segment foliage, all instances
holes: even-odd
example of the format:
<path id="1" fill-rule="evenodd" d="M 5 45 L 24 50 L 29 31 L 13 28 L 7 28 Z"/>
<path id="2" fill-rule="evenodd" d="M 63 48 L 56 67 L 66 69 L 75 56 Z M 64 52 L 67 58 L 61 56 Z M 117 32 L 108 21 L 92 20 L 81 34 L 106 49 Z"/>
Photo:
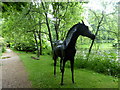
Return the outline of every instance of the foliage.
<path id="1" fill-rule="evenodd" d="M 8 41 L 18 43 L 22 43 L 27 41 L 28 42 L 32 40 L 34 40 L 33 44 L 34 43 L 35 44 L 34 36 L 32 32 L 35 31 L 36 31 L 36 34 L 39 29 L 39 26 L 41 26 L 41 31 L 39 32 L 44 32 L 41 35 L 42 39 L 44 39 L 44 37 L 47 37 L 45 41 L 49 41 L 50 38 L 49 37 L 46 29 L 48 28 L 45 26 L 46 22 L 44 14 L 44 12 L 48 12 L 47 18 L 49 23 L 50 28 L 54 30 L 51 30 L 52 36 L 56 36 L 55 35 L 55 32 L 53 24 L 54 23 L 56 22 L 52 19 L 55 18 L 57 18 L 61 20 L 59 28 L 59 34 L 61 34 L 60 37 L 61 38 L 65 37 L 67 30 L 73 25 L 81 20 L 82 7 L 80 3 L 70 3 L 66 4 L 66 2 L 52 3 L 45 3 L 46 11 L 42 9 L 42 5 L 38 3 L 15 3 L 15 6 L 13 6 L 14 3 L 10 2 L 12 3 L 3 3 L 3 10 L 4 8 L 3 16 L 4 20 L 3 25 L 3 34 L 2 36 Z M 53 7 L 51 8 L 56 9 L 57 6 L 55 5 L 59 5 L 59 14 L 57 15 L 48 7 Z M 50 18 L 49 15 L 54 16 L 53 18 Z M 20 6 L 22 7 L 17 7 L 17 5 Z M 17 10 L 21 9 L 20 10 L 20 11 Z M 67 10 L 65 9 L 68 8 Z M 74 18 L 73 16 L 74 13 Z M 38 35 L 37 37 L 39 37 Z M 53 38 L 55 37 L 51 37 Z M 43 24 L 40 24 L 41 23 Z M 10 37 L 7 37 L 8 36 Z M 22 49 L 22 46 L 21 47 Z"/>
<path id="2" fill-rule="evenodd" d="M 64 40 L 65 37 L 67 32 L 70 28 L 71 27 L 78 22 L 79 22 L 84 19 L 85 21 L 86 17 L 83 13 L 88 12 L 87 22 L 89 22 L 89 28 L 93 31 L 91 32 L 95 32 L 98 21 L 99 20 L 101 16 L 101 12 L 99 11 L 94 11 L 86 9 L 83 8 L 84 3 L 74 2 L 45 2 L 44 5 L 46 9 L 46 10 L 43 9 L 41 3 L 34 2 L 30 3 L 25 2 L 25 3 L 15 2 L 17 3 L 12 2 L 8 2 L 6 3 L 2 3 L 3 13 L 3 27 L 2 32 L 3 32 L 2 36 L 8 41 L 9 41 L 15 45 L 15 43 L 22 43 L 20 44 L 27 42 L 25 45 L 29 42 L 29 43 L 32 42 L 33 44 L 37 44 L 36 43 L 34 35 L 35 33 L 37 36 L 38 43 L 38 47 L 43 48 L 42 46 L 49 45 L 51 44 L 45 42 L 50 42 L 50 38 L 48 32 L 46 24 L 46 18 L 47 18 L 49 26 L 50 26 L 50 31 L 52 35 L 52 40 L 55 41 L 58 36 L 60 38 L 58 39 Z M 118 39 L 117 32 L 118 32 L 117 21 L 119 19 L 115 18 L 113 18 L 117 16 L 117 12 L 112 12 L 114 13 L 104 13 L 104 19 L 102 25 L 101 25 L 99 33 L 97 37 L 96 42 L 113 42 Z M 79 41 L 79 43 L 90 43 L 90 40 L 89 40 L 85 38 L 81 37 Z M 47 11 L 47 17 L 45 18 L 44 12 L 45 14 Z M 41 41 L 42 45 L 40 47 L 40 43 Z M 22 45 L 19 47 L 23 48 Z M 38 33 L 39 32 L 40 32 L 39 35 L 37 35 Z M 41 37 L 40 41 L 39 38 L 39 37 Z M 41 26 L 41 30 L 40 28 Z M 114 37 L 114 41 L 113 39 Z"/>
<path id="3" fill-rule="evenodd" d="M 29 79 L 31 81 L 33 89 L 34 88 L 118 88 L 118 79 L 110 76 L 106 76 L 101 74 L 96 73 L 92 71 L 81 69 L 75 69 L 75 84 L 72 84 L 71 80 L 70 69 L 66 68 L 65 69 L 65 75 L 64 80 L 66 81 L 65 84 L 66 85 L 61 86 L 60 84 L 61 74 L 58 66 L 57 69 L 57 73 L 56 77 L 54 77 L 53 72 L 53 66 L 50 64 L 53 64 L 53 60 L 52 60 L 51 56 L 46 55 L 42 55 L 40 59 L 41 60 L 35 60 L 31 58 L 31 56 L 35 56 L 35 54 L 26 53 L 22 52 L 18 52 L 18 51 L 16 52 L 21 54 L 19 54 L 22 61 L 23 62 L 28 73 Z"/>
<path id="4" fill-rule="evenodd" d="M 106 6 L 107 8 L 108 3 L 104 4 L 102 4 L 103 8 L 104 8 L 103 11 L 96 11 L 89 9 L 91 10 L 87 10 L 89 14 L 88 13 L 88 17 L 87 19 L 90 25 L 90 29 L 92 29 L 94 33 L 97 29 L 97 27 L 99 20 L 100 22 L 100 20 L 103 15 L 103 20 L 99 28 L 99 31 L 97 37 L 96 42 L 101 43 L 103 42 L 108 43 L 112 43 L 116 41 L 114 40 L 118 40 L 118 36 L 119 37 L 117 33 L 118 33 L 118 25 L 117 27 L 118 23 L 117 24 L 118 20 L 118 12 L 116 11 L 117 9 L 115 5 L 113 5 L 114 7 L 114 11 L 110 12 L 108 12 Z"/>
<path id="5" fill-rule="evenodd" d="M 22 11 L 22 7 L 23 7 L 28 3 L 24 2 L 17 2 L 19 3 L 13 2 L 3 2 L 2 5 L 2 12 L 7 12 L 9 8 L 10 9 L 12 7 L 18 11 Z"/>
<path id="6" fill-rule="evenodd" d="M 19 51 L 23 51 L 32 52 L 36 51 L 35 45 L 32 43 L 17 43 L 14 45 L 14 49 L 18 50 Z"/>
<path id="7" fill-rule="evenodd" d="M 2 53 L 6 51 L 6 41 L 5 43 L 4 38 L 0 37 L 0 54 L 2 51 Z"/>
<path id="8" fill-rule="evenodd" d="M 2 52 L 3 54 L 6 50 L 6 46 L 4 44 L 1 48 L 0 46 L 0 54 Z"/>
<path id="9" fill-rule="evenodd" d="M 97 52 L 92 52 L 91 57 L 90 56 L 88 62 L 86 59 L 85 53 L 80 53 L 76 56 L 75 67 L 78 68 L 85 68 L 95 71 L 99 73 L 103 73 L 104 74 L 113 76 L 118 77 L 120 73 L 120 63 L 117 59 L 117 52 L 110 50 L 111 51 L 107 51 L 103 50 L 105 51 L 100 51 L 96 53 Z"/>

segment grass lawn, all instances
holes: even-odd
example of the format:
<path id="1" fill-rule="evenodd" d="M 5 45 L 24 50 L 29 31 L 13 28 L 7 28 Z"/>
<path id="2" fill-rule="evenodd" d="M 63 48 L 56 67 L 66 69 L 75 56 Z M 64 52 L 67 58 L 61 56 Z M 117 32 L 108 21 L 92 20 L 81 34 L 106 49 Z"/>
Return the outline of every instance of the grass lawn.
<path id="1" fill-rule="evenodd" d="M 21 59 L 25 66 L 26 70 L 28 73 L 29 79 L 32 83 L 32 87 L 35 88 L 118 88 L 118 79 L 116 78 L 110 77 L 112 76 L 108 76 L 101 74 L 95 73 L 95 72 L 83 69 L 75 69 L 74 75 L 75 79 L 75 84 L 72 84 L 71 77 L 71 72 L 69 68 L 65 68 L 64 80 L 64 84 L 62 87 L 60 84 L 61 78 L 61 74 L 58 66 L 57 69 L 57 73 L 56 77 L 54 77 L 53 72 L 53 61 L 51 57 L 52 56 L 42 56 L 41 55 L 40 60 L 34 60 L 30 57 L 35 55 L 33 54 L 29 54 L 21 52 L 16 52 L 20 54 L 19 55 Z"/>

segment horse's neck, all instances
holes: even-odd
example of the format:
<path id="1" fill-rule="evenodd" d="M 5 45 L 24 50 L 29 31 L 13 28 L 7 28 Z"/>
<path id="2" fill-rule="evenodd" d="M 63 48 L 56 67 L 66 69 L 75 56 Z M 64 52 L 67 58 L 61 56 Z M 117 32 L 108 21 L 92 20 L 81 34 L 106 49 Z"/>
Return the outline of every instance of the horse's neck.
<path id="1" fill-rule="evenodd" d="M 68 39 L 67 37 L 65 41 L 67 49 L 68 48 L 74 48 L 76 44 L 77 39 L 79 35 L 75 32 L 74 32 L 70 38 L 68 36 Z"/>

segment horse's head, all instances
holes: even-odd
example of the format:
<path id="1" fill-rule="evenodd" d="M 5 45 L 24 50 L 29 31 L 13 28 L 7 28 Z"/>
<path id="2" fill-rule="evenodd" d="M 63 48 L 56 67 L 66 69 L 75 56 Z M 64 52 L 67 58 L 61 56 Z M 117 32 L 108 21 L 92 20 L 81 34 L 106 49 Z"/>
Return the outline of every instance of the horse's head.
<path id="1" fill-rule="evenodd" d="M 80 35 L 85 36 L 92 39 L 92 40 L 95 39 L 95 35 L 91 33 L 91 32 L 88 27 L 88 26 L 85 25 L 83 21 L 81 22 L 83 23 L 78 23 L 78 26 L 79 30 L 78 31 Z"/>

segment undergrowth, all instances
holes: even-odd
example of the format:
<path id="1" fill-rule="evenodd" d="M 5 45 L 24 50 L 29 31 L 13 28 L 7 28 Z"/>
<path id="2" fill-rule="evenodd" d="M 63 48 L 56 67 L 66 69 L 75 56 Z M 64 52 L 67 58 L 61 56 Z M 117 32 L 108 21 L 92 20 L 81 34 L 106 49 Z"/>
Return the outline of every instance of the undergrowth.
<path id="1" fill-rule="evenodd" d="M 117 53 L 116 53 L 113 51 L 101 51 L 97 52 L 92 52 L 90 55 L 88 61 L 87 58 L 87 53 L 83 52 L 76 53 L 78 54 L 76 56 L 75 59 L 74 67 L 77 68 L 84 68 L 95 71 L 95 72 L 102 73 L 106 75 L 110 75 L 115 77 L 119 77 L 120 75 L 120 62 L 117 57 Z M 66 67 L 70 67 L 70 64 L 67 64 Z"/>

